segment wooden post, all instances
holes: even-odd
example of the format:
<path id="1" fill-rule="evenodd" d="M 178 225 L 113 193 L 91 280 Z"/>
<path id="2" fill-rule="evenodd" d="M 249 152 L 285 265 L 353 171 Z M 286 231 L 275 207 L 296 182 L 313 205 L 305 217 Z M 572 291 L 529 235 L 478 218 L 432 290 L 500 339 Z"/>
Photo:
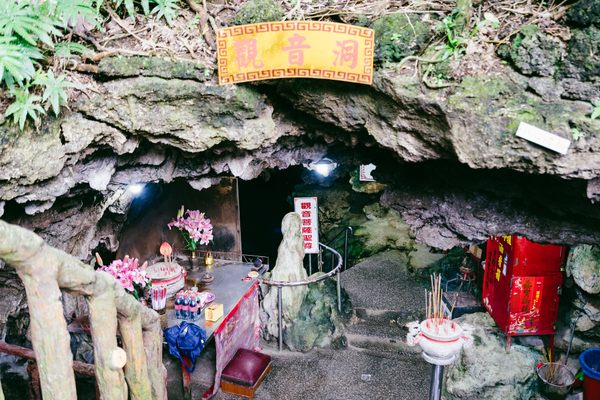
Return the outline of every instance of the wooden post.
<path id="1" fill-rule="evenodd" d="M 127 400 L 127 388 L 122 369 L 125 363 L 126 359 L 123 349 L 119 348 L 116 341 L 117 329 L 117 315 L 113 285 L 115 280 L 105 272 L 98 272 L 95 286 L 94 295 L 85 297 L 89 306 L 91 329 L 95 357 L 96 377 L 102 400 Z"/>
<path id="2" fill-rule="evenodd" d="M 16 270 L 25 287 L 29 307 L 32 344 L 37 359 L 43 396 L 46 400 L 77 400 L 69 336 L 61 302 L 61 293 L 56 280 L 57 262 L 42 256 L 40 252 L 27 261 L 30 268 L 22 267 Z"/>
<path id="3" fill-rule="evenodd" d="M 40 381 L 39 376 L 39 372 L 35 360 L 28 360 L 27 370 L 30 381 L 29 390 L 29 400 L 42 400 Z"/>
<path id="4" fill-rule="evenodd" d="M 121 334 L 124 349 L 127 355 L 127 362 L 124 369 L 125 374 L 125 378 L 128 384 L 132 400 L 146 400 L 151 399 L 151 388 L 150 381 L 148 377 L 148 367 L 143 340 L 141 318 L 138 312 L 135 316 L 129 317 L 119 316 L 119 330 Z"/>
<path id="5" fill-rule="evenodd" d="M 139 314 L 146 360 L 147 374 L 151 389 L 151 400 L 167 400 L 166 370 L 162 362 L 162 331 L 158 314 L 142 305 L 131 296 L 108 274 L 94 271 L 91 267 L 64 252 L 46 245 L 40 237 L 26 229 L 0 221 L 0 258 L 15 268 L 26 288 L 31 319 L 32 340 L 38 363 L 43 396 L 45 400 L 76 400 L 76 393 L 72 358 L 66 324 L 63 315 L 59 286 L 73 293 L 86 295 L 90 308 L 96 365 L 97 382 L 104 400 L 127 400 L 127 386 L 121 369 L 127 358 L 124 351 L 116 346 L 117 315 L 131 320 L 132 339 L 127 339 L 129 348 L 135 347 L 132 341 L 139 343 L 139 325 L 131 319 Z M 141 351 L 137 348 L 138 355 L 130 355 L 130 360 L 139 367 Z M 144 374 L 135 372 L 135 380 L 144 380 Z M 133 367 L 130 371 L 141 371 L 144 369 Z"/>
<path id="6" fill-rule="evenodd" d="M 157 314 L 155 312 L 156 318 L 156 322 L 150 325 L 147 325 L 143 331 L 143 338 L 149 369 L 149 376 L 152 387 L 152 400 L 167 400 L 167 390 L 166 386 L 167 372 L 162 362 L 162 330 L 160 326 L 160 321 Z"/>

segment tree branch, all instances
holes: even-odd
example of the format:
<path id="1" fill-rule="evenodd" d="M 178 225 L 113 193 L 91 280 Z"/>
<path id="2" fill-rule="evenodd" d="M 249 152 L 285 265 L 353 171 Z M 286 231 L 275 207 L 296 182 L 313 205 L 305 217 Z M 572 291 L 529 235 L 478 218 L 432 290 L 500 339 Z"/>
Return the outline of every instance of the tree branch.
<path id="1" fill-rule="evenodd" d="M 207 45 L 214 49 L 216 46 L 216 33 L 210 30 L 209 23 L 209 14 L 205 8 L 198 4 L 193 0 L 186 0 L 187 3 L 192 10 L 197 13 L 200 19 L 199 23 L 200 27 L 200 31 Z M 213 29 L 215 28 L 213 25 Z"/>

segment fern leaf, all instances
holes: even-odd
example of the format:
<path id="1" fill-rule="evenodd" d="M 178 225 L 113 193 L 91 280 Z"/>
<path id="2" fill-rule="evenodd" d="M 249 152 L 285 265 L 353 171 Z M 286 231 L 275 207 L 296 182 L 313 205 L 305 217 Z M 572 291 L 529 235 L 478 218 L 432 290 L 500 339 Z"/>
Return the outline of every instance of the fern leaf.
<path id="1" fill-rule="evenodd" d="M 60 111 L 60 106 L 65 105 L 68 99 L 66 89 L 74 87 L 76 85 L 67 80 L 65 75 L 55 76 L 53 71 L 50 69 L 47 73 L 39 71 L 36 77 L 32 84 L 44 86 L 44 91 L 40 100 L 45 103 L 47 110 L 51 107 L 55 115 L 58 115 Z"/>
<path id="2" fill-rule="evenodd" d="M 45 112 L 39 103 L 42 97 L 35 95 L 30 95 L 30 94 L 27 88 L 17 89 L 14 93 L 15 100 L 7 109 L 5 113 L 5 117 L 13 116 L 13 122 L 18 123 L 21 130 L 23 129 L 28 116 L 36 122 L 38 119 L 38 114 L 44 114 Z"/>
<path id="3" fill-rule="evenodd" d="M 74 25 L 83 21 L 95 25 L 97 24 L 98 12 L 94 7 L 94 0 L 60 0 L 56 3 L 56 7 L 51 15 L 58 19 L 62 27 L 66 27 L 70 25 Z"/>
<path id="4" fill-rule="evenodd" d="M 161 18 L 162 16 L 166 20 L 167 24 L 171 25 L 174 18 L 176 18 L 178 14 L 177 10 L 179 8 L 176 3 L 176 0 L 155 0 L 156 4 L 152 11 L 152 14 L 156 14 L 157 18 Z"/>
<path id="5" fill-rule="evenodd" d="M 4 36 L 17 36 L 31 45 L 35 46 L 38 40 L 52 48 L 52 42 L 50 35 L 60 36 L 61 32 L 56 29 L 54 21 L 46 14 L 36 9 L 34 3 L 23 1 L 7 0 L 9 1 L 0 1 L 0 34 Z"/>
<path id="6" fill-rule="evenodd" d="M 149 0 L 141 0 L 141 4 L 144 15 L 148 15 L 150 13 L 150 9 Z"/>
<path id="7" fill-rule="evenodd" d="M 5 38 L 0 38 L 0 83 L 3 80 L 7 81 L 7 75 L 10 75 L 10 81 L 16 81 L 19 85 L 26 79 L 33 77 L 35 70 L 32 59 L 38 56 L 40 52 L 30 52 L 28 48 L 14 43 L 12 37 Z"/>
<path id="8" fill-rule="evenodd" d="M 136 13 L 135 14 L 135 9 L 133 0 L 124 0 L 125 6 L 126 9 L 128 14 L 130 17 L 134 17 Z"/>

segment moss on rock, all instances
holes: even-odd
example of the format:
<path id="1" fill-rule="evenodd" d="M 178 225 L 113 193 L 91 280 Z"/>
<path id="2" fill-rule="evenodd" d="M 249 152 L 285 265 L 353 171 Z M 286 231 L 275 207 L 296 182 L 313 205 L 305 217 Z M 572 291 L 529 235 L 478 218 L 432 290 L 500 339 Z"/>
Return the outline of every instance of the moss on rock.
<path id="1" fill-rule="evenodd" d="M 376 44 L 375 59 L 378 62 L 397 62 L 408 56 L 414 54 L 423 49 L 430 37 L 431 33 L 429 26 L 424 23 L 415 14 L 397 13 L 393 13 L 384 16 L 373 22 L 372 27 L 375 31 L 375 40 Z"/>
<path id="2" fill-rule="evenodd" d="M 600 2 L 597 0 L 580 0 L 570 8 L 567 14 L 567 22 L 572 25 L 580 27 L 586 27 L 593 24 L 600 28 Z"/>
<path id="3" fill-rule="evenodd" d="M 158 57 L 132 56 L 126 57 L 118 56 L 105 58 L 99 63 L 99 73 L 105 76 L 112 77 L 122 77 L 145 76 L 159 77 L 169 79 L 191 79 L 199 81 L 205 81 L 211 78 L 212 74 L 212 70 L 201 64 L 191 61 L 165 59 Z"/>
<path id="4" fill-rule="evenodd" d="M 580 245 L 572 248 L 569 255 L 567 263 L 567 274 L 572 275 L 576 284 L 589 294 L 596 294 L 600 293 L 600 250 L 597 246 L 589 245 Z"/>
<path id="5" fill-rule="evenodd" d="M 568 44 L 566 57 L 563 69 L 563 75 L 589 81 L 595 80 L 600 74 L 600 29 L 593 26 L 591 26 L 583 30 L 574 30 L 571 38 Z"/>
<path id="6" fill-rule="evenodd" d="M 564 54 L 564 46 L 561 41 L 551 36 L 542 33 L 536 25 L 524 25 L 513 40 L 510 46 L 501 46 L 498 51 L 499 56 L 512 62 L 516 69 L 525 75 L 536 76 L 553 76 L 555 73 Z"/>
<path id="7" fill-rule="evenodd" d="M 273 0 L 250 0 L 245 3 L 237 12 L 232 23 L 235 25 L 252 24 L 261 22 L 278 21 L 282 19 L 284 15 L 283 9 Z"/>

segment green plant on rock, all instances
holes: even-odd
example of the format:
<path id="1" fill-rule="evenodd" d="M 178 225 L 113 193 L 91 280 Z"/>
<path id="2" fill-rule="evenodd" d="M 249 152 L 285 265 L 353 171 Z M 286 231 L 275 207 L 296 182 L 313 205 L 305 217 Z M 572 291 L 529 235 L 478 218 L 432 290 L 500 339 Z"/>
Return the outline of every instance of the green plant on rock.
<path id="1" fill-rule="evenodd" d="M 106 5 L 114 7 L 117 12 L 124 10 L 128 16 L 133 17 L 137 14 L 137 10 L 141 9 L 144 15 L 155 14 L 159 19 L 164 18 L 170 26 L 172 23 L 173 19 L 177 17 L 179 8 L 177 4 L 178 0 L 99 0 L 95 0 L 97 13 L 102 7 Z"/>
<path id="2" fill-rule="evenodd" d="M 273 0 L 249 0 L 238 10 L 234 18 L 233 23 L 235 25 L 239 25 L 282 20 L 284 16 L 284 12 L 280 5 Z"/>
<path id="3" fill-rule="evenodd" d="M 570 132 L 574 141 L 578 141 L 579 140 L 585 136 L 584 132 L 581 132 L 579 129 L 575 128 L 571 128 Z"/>
<path id="4" fill-rule="evenodd" d="M 103 8 L 111 14 L 113 6 L 119 12 L 134 16 L 137 10 L 141 10 L 145 15 L 155 14 L 157 18 L 163 18 L 170 24 L 177 15 L 177 0 L 46 0 L 42 1 L 22 0 L 0 0 L 0 89 L 10 102 L 3 117 L 11 117 L 23 130 L 28 119 L 35 122 L 50 109 L 57 116 L 60 112 L 60 108 L 67 104 L 69 89 L 78 87 L 62 72 L 63 60 L 78 54 L 83 54 L 90 51 L 85 45 L 71 41 L 71 37 L 78 35 L 77 28 L 99 27 Z M 56 62 L 49 66 L 50 57 Z"/>
<path id="5" fill-rule="evenodd" d="M 596 118 L 600 117 L 600 100 L 592 103 L 593 109 L 591 114 L 590 117 L 593 120 L 598 119 Z"/>
<path id="6" fill-rule="evenodd" d="M 417 16 L 404 13 L 395 13 L 382 16 L 371 25 L 375 32 L 375 41 L 376 45 L 375 54 L 375 59 L 378 63 L 389 62 L 398 62 L 405 58 L 421 51 L 431 36 L 429 26 L 422 22 Z"/>
<path id="7" fill-rule="evenodd" d="M 75 51 L 75 46 L 70 47 L 68 40 L 64 40 L 64 35 L 76 22 L 97 25 L 98 14 L 93 6 L 93 0 L 52 0 L 36 2 L 24 0 L 4 0 L 0 4 L 0 88 L 5 87 L 11 101 L 5 112 L 5 117 L 13 116 L 13 121 L 23 129 L 27 119 L 37 121 L 40 114 L 45 114 L 42 104 L 46 103 L 48 109 L 52 107 L 55 114 L 59 114 L 60 106 L 66 103 L 66 89 L 73 86 L 63 74 L 55 75 L 54 71 L 47 65 L 47 58 L 56 55 L 60 51 L 59 57 L 66 55 L 66 50 Z"/>

